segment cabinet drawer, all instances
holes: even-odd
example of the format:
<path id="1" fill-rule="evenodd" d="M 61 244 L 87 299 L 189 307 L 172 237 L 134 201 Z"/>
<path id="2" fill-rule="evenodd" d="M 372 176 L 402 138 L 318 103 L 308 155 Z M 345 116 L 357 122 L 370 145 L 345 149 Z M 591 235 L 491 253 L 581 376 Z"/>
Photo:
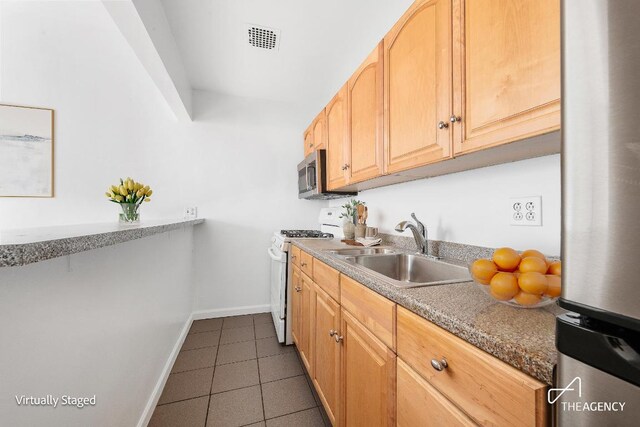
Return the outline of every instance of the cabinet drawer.
<path id="1" fill-rule="evenodd" d="M 307 253 L 301 250 L 300 253 L 300 268 L 308 277 L 312 278 L 313 276 L 312 271 L 313 273 L 313 267 L 312 269 L 313 261 L 313 257 Z"/>
<path id="2" fill-rule="evenodd" d="M 477 422 L 484 425 L 526 426 L 545 425 L 547 416 L 546 385 L 534 379 L 424 319 L 401 307 L 398 310 L 397 337 L 397 354 L 410 366 L 438 390 Z M 431 367 L 432 358 L 439 361 L 444 358 L 449 366 L 440 372 Z"/>
<path id="3" fill-rule="evenodd" d="M 347 276 L 341 274 L 340 281 L 340 285 L 341 305 L 348 311 L 370 331 L 386 345 L 390 348 L 395 350 L 395 342 L 396 304 L 382 296 L 360 284 Z"/>
<path id="4" fill-rule="evenodd" d="M 441 394 L 404 362 L 397 357 L 397 427 L 403 427 L 422 426 L 427 427 L 452 426 L 475 426 L 475 423 L 471 420 L 452 403 Z"/>
<path id="5" fill-rule="evenodd" d="M 314 258 L 313 263 L 313 276 L 314 282 L 326 292 L 332 298 L 338 302 L 340 302 L 340 288 L 339 279 L 340 273 L 319 260 Z"/>
<path id="6" fill-rule="evenodd" d="M 300 267 L 300 263 L 301 249 L 296 246 L 291 246 L 291 251 L 290 260 L 294 266 Z"/>

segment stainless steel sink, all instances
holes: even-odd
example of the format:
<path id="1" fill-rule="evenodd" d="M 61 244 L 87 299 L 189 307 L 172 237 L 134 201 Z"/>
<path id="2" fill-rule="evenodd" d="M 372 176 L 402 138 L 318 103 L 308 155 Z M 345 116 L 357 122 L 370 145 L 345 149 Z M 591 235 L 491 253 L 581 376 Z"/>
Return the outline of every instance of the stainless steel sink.
<path id="1" fill-rule="evenodd" d="M 471 280 L 468 270 L 464 267 L 447 263 L 419 255 L 399 253 L 400 254 L 374 255 L 366 255 L 347 257 L 346 260 L 373 271 L 390 279 L 396 286 L 405 288 L 440 285 L 465 282 Z"/>
<path id="2" fill-rule="evenodd" d="M 392 254 L 396 252 L 395 250 L 386 248 L 350 248 L 348 249 L 331 250 L 327 252 L 337 255 L 344 256 L 376 255 L 379 254 Z"/>

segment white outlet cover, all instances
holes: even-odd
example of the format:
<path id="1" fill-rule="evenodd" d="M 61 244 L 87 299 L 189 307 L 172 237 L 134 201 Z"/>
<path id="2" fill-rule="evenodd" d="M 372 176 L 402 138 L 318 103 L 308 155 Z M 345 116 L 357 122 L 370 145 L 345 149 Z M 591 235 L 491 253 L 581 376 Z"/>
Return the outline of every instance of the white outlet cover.
<path id="1" fill-rule="evenodd" d="M 509 199 L 508 209 L 510 218 L 510 225 L 519 226 L 542 226 L 542 215 L 541 196 L 531 196 L 527 197 L 518 197 Z"/>
<path id="2" fill-rule="evenodd" d="M 184 218 L 187 219 L 193 219 L 197 218 L 197 207 L 186 207 L 184 211 Z"/>

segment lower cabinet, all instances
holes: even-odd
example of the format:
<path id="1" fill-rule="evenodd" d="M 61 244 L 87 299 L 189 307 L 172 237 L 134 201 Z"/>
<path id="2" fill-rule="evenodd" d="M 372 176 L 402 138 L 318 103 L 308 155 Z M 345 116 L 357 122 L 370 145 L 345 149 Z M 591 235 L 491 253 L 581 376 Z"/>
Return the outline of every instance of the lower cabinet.
<path id="1" fill-rule="evenodd" d="M 397 426 L 408 427 L 420 426 L 431 427 L 447 426 L 451 427 L 464 426 L 475 426 L 476 424 L 434 388 L 402 360 L 398 357 L 397 362 Z"/>
<path id="2" fill-rule="evenodd" d="M 340 359 L 341 355 L 340 324 L 341 313 L 340 305 L 316 284 L 314 340 L 314 364 L 313 383 L 329 418 L 333 425 L 338 425 L 340 410 L 340 388 L 341 370 Z"/>
<path id="3" fill-rule="evenodd" d="M 358 426 L 367 427 L 395 425 L 395 394 L 396 356 L 390 349 L 370 332 L 365 327 L 346 311 L 342 309 L 342 340 L 343 398 L 343 421 L 346 426 Z"/>
<path id="4" fill-rule="evenodd" d="M 292 335 L 304 365 L 333 426 L 349 427 L 402 426 L 470 426 L 474 425 L 513 426 L 543 426 L 549 424 L 549 407 L 546 403 L 546 385 L 520 371 L 358 283 L 313 258 L 313 279 L 294 264 L 292 274 Z"/>
<path id="5" fill-rule="evenodd" d="M 291 311 L 292 317 L 292 340 L 299 348 L 301 344 L 300 336 L 301 330 L 300 320 L 301 316 L 301 304 L 302 290 L 301 273 L 298 267 L 294 265 L 292 269 L 292 281 L 291 302 L 292 307 Z"/>
<path id="6" fill-rule="evenodd" d="M 309 374 L 313 376 L 313 353 L 314 349 L 313 336 L 315 317 L 315 289 L 313 281 L 303 273 L 301 276 L 300 317 L 299 315 L 300 331 L 298 339 L 298 349 L 302 360 Z"/>

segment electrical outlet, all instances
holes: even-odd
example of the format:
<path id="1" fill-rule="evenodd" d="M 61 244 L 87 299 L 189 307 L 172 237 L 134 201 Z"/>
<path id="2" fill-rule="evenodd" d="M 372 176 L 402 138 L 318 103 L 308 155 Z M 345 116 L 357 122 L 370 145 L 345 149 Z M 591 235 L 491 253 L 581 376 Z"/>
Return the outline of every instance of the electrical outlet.
<path id="1" fill-rule="evenodd" d="M 542 226 L 542 217 L 541 196 L 532 196 L 530 197 L 526 197 L 510 198 L 509 203 L 510 225 L 521 226 Z"/>
<path id="2" fill-rule="evenodd" d="M 197 218 L 197 207 L 193 206 L 191 207 L 186 207 L 184 211 L 184 218 L 187 219 L 193 219 Z"/>

